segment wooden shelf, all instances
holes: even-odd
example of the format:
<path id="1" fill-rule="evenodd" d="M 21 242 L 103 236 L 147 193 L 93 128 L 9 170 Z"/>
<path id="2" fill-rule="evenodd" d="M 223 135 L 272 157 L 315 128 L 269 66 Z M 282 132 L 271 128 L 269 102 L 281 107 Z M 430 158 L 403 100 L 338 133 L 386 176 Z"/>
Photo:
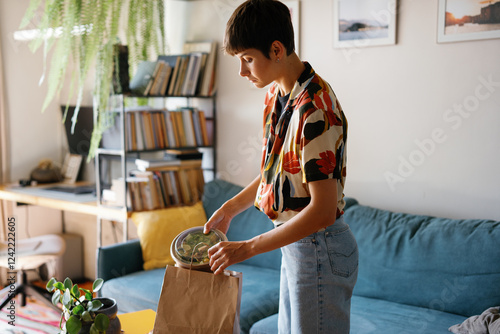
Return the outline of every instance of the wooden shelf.
<path id="1" fill-rule="evenodd" d="M 0 185 L 0 199 L 20 203 L 45 207 L 60 210 L 97 216 L 107 217 L 105 219 L 122 221 L 127 216 L 125 211 L 121 209 L 101 206 L 97 205 L 97 201 L 95 200 L 88 202 L 76 202 L 69 199 L 58 199 L 50 197 L 45 197 L 38 194 L 36 195 L 31 193 L 34 187 L 20 188 L 7 185 Z M 42 189 L 42 186 L 37 188 Z"/>

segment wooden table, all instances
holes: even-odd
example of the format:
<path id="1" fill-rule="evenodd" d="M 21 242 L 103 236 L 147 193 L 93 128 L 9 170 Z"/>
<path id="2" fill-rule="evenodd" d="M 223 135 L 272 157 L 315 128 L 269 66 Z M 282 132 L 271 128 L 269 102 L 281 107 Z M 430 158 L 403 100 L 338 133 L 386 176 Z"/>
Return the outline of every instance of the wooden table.
<path id="1" fill-rule="evenodd" d="M 122 332 L 126 334 L 146 334 L 153 330 L 156 313 L 150 309 L 129 313 L 119 314 L 118 317 L 120 320 Z"/>

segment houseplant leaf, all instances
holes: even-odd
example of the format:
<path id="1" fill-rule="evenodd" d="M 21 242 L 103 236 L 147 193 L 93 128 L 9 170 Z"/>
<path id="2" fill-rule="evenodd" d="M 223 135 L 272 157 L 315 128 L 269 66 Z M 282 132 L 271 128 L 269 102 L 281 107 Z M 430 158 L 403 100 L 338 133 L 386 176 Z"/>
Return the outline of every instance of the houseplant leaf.
<path id="1" fill-rule="evenodd" d="M 65 289 L 72 289 L 73 285 L 72 280 L 69 278 L 67 278 L 65 279 L 63 284 Z"/>
<path id="2" fill-rule="evenodd" d="M 52 303 L 57 306 L 57 305 L 60 301 L 61 294 L 60 290 L 55 290 L 52 296 Z"/>
<path id="3" fill-rule="evenodd" d="M 41 81 L 46 77 L 48 88 L 42 110 L 43 112 L 60 93 L 65 84 L 66 71 L 71 63 L 76 64 L 71 76 L 67 102 L 76 90 L 76 109 L 72 118 L 73 130 L 76 123 L 80 106 L 82 102 L 85 83 L 91 69 L 96 68 L 94 91 L 94 129 L 92 134 L 88 159 L 94 157 L 104 131 L 114 123 L 109 121 L 107 113 L 109 97 L 112 92 L 114 45 L 118 42 L 121 31 L 125 31 L 128 41 L 132 72 L 138 62 L 150 58 L 153 50 L 158 54 L 165 53 L 164 7 L 163 0 L 132 0 L 128 1 L 114 0 L 31 0 L 22 22 L 23 27 L 31 23 L 40 32 L 30 47 L 34 53 L 42 44 L 44 48 L 44 69 Z M 121 19 L 124 15 L 128 16 L 128 21 Z M 50 69 L 46 72 L 47 63 L 50 63 Z M 48 58 L 50 54 L 52 58 L 50 62 Z"/>
<path id="4" fill-rule="evenodd" d="M 75 315 L 82 315 L 82 314 L 85 310 L 85 308 L 80 304 L 76 306 L 75 306 L 72 311 L 72 314 Z"/>
<path id="5" fill-rule="evenodd" d="M 77 334 L 80 330 L 82 328 L 82 324 L 80 320 L 77 316 L 73 315 L 66 321 L 66 329 L 69 334 Z"/>
<path id="6" fill-rule="evenodd" d="M 95 292 L 99 291 L 102 288 L 104 281 L 103 279 L 99 278 L 98 278 L 94 281 L 92 289 L 94 293 Z"/>
<path id="7" fill-rule="evenodd" d="M 71 295 L 72 293 L 74 297 L 79 298 L 80 296 L 80 291 L 77 284 L 76 284 L 72 286 L 71 291 Z"/>
<path id="8" fill-rule="evenodd" d="M 83 311 L 82 315 L 81 316 L 82 320 L 86 322 L 90 322 L 92 321 L 92 317 L 90 313 L 88 312 L 90 311 Z"/>
<path id="9" fill-rule="evenodd" d="M 72 299 L 70 294 L 70 290 L 68 289 L 67 288 L 64 292 L 62 299 L 62 304 L 68 309 L 70 309 L 72 305 Z"/>
<path id="10" fill-rule="evenodd" d="M 92 300 L 93 296 L 94 295 L 90 292 L 86 292 L 85 295 L 85 299 L 88 300 Z"/>
<path id="11" fill-rule="evenodd" d="M 97 313 L 95 320 L 94 319 L 94 324 L 97 330 L 102 331 L 106 331 L 109 326 L 110 321 L 108 316 L 104 314 L 100 313 L 98 315 Z"/>
<path id="12" fill-rule="evenodd" d="M 54 284 L 57 282 L 55 278 L 51 278 L 47 283 L 46 287 L 47 291 L 51 292 L 55 290 Z"/>
<path id="13" fill-rule="evenodd" d="M 96 328 L 95 324 L 92 324 L 90 328 L 89 334 L 100 334 L 99 330 Z"/>
<path id="14" fill-rule="evenodd" d="M 94 312 L 100 309 L 102 306 L 103 305 L 101 301 L 97 300 L 93 300 L 87 305 L 87 309 L 88 311 L 92 311 Z"/>

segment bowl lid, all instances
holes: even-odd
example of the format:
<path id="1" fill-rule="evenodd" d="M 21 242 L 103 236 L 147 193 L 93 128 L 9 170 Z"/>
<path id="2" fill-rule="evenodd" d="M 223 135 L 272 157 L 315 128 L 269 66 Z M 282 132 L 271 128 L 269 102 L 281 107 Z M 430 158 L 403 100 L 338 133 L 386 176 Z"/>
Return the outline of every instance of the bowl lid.
<path id="1" fill-rule="evenodd" d="M 208 264 L 209 260 L 208 253 L 208 249 L 221 241 L 228 240 L 221 231 L 215 229 L 206 234 L 203 233 L 203 227 L 195 227 L 186 230 L 179 234 L 174 240 L 172 245 L 175 252 L 174 256 L 179 260 L 188 264 L 199 265 Z"/>

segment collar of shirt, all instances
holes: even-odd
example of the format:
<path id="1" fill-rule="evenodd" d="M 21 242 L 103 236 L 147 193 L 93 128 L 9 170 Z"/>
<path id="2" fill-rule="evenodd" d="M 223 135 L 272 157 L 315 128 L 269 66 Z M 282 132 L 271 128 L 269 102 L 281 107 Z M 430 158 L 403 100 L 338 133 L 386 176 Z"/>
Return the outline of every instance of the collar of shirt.
<path id="1" fill-rule="evenodd" d="M 289 96 L 286 103 L 280 102 L 280 98 L 285 99 L 286 97 L 280 97 L 279 90 L 275 87 L 276 91 L 274 99 L 274 109 L 271 116 L 271 128 L 266 145 L 266 161 L 272 151 L 274 146 L 280 147 L 286 133 L 297 99 L 296 99 L 314 76 L 315 72 L 308 62 L 303 62 L 306 67 L 295 83 L 291 92 L 286 96 Z"/>

